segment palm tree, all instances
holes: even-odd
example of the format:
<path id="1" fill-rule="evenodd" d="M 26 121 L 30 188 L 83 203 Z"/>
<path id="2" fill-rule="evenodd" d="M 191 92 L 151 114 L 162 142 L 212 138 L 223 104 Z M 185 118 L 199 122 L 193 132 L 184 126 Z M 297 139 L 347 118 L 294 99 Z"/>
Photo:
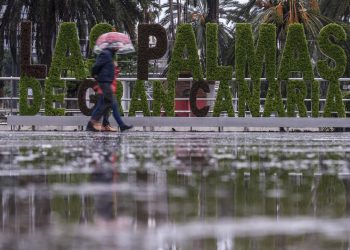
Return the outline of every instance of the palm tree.
<path id="1" fill-rule="evenodd" d="M 303 24 L 309 44 L 310 52 L 314 55 L 319 54 L 317 50 L 316 41 L 320 30 L 327 24 L 333 22 L 333 20 L 321 14 L 319 5 L 317 0 L 309 0 L 305 1 L 299 0 L 251 0 L 245 4 L 235 4 L 236 8 L 230 13 L 231 15 L 227 18 L 233 22 L 251 22 L 256 33 L 261 23 L 272 23 L 277 25 L 277 39 L 279 51 L 279 57 L 281 54 L 281 48 L 283 48 L 285 43 L 288 25 L 294 23 L 299 23 Z M 233 62 L 235 58 L 231 57 L 229 61 Z"/>
<path id="2" fill-rule="evenodd" d="M 160 24 L 165 27 L 169 36 L 169 40 L 174 42 L 175 38 L 174 35 L 177 27 L 182 21 L 192 24 L 196 36 L 198 49 L 200 50 L 200 57 L 202 65 L 205 69 L 206 25 L 209 22 L 217 22 L 219 27 L 219 35 L 218 42 L 219 40 L 220 53 L 219 57 L 222 63 L 225 63 L 223 53 L 229 46 L 232 42 L 232 29 L 227 24 L 220 21 L 218 17 L 226 17 L 230 7 L 234 2 L 226 0 L 216 1 L 199 0 L 195 1 L 188 1 L 184 4 L 170 0 L 169 2 L 162 5 L 161 8 L 165 10 L 165 16 L 160 20 Z M 217 10 L 212 6 L 217 4 L 219 8 Z M 181 16 L 184 16 L 183 20 L 179 20 Z M 183 10 L 187 13 L 178 13 Z M 170 51 L 172 47 L 172 43 L 170 42 Z"/>
<path id="3" fill-rule="evenodd" d="M 320 9 L 323 14 L 333 19 L 347 23 L 349 23 L 350 21 L 350 3 L 349 1 L 339 0 L 334 0 L 330 1 L 326 0 L 320 0 Z"/>
<path id="4" fill-rule="evenodd" d="M 142 0 L 140 1 L 139 2 L 142 10 L 143 16 L 143 17 L 141 21 L 144 23 L 155 23 L 156 19 L 159 15 L 160 9 L 160 5 L 156 2 L 158 1 L 150 0 Z"/>
<path id="5" fill-rule="evenodd" d="M 320 0 L 320 11 L 326 16 L 337 21 L 342 23 L 349 31 L 350 29 L 350 1 L 336 0 L 330 1 L 324 0 Z M 348 55 L 350 55 L 350 40 L 348 39 L 346 44 L 345 47 L 346 50 Z M 348 64 L 346 74 L 348 76 L 350 76 L 350 64 Z"/>
<path id="6" fill-rule="evenodd" d="M 136 38 L 136 24 L 147 19 L 154 19 L 152 12 L 146 11 L 149 7 L 153 10 L 157 9 L 156 0 L 143 0 L 137 1 L 111 0 L 107 1 L 87 0 L 0 0 L 0 10 L 2 14 L 0 17 L 0 62 L 2 62 L 4 55 L 4 42 L 8 43 L 11 52 L 13 65 L 12 75 L 18 75 L 19 71 L 18 54 L 18 31 L 21 20 L 30 20 L 33 24 L 33 30 L 37 59 L 37 63 L 41 63 L 50 66 L 54 46 L 58 30 L 59 23 L 71 21 L 77 24 L 81 45 L 87 58 L 89 53 L 88 37 L 88 33 L 95 24 L 102 22 L 106 22 L 116 27 L 120 31 L 126 31 L 132 38 Z M 0 96 L 2 96 L 3 88 L 3 84 L 0 82 Z M 13 91 L 16 92 L 16 85 L 13 85 Z M 2 63 L 0 63 L 0 71 L 2 74 Z"/>
<path id="7" fill-rule="evenodd" d="M 60 22 L 71 21 L 76 22 L 81 40 L 82 44 L 86 49 L 87 43 L 86 38 L 90 29 L 97 23 L 102 22 L 107 22 L 117 27 L 118 30 L 127 32 L 132 37 L 136 37 L 136 25 L 138 21 L 143 21 L 144 17 L 141 7 L 145 8 L 156 1 L 147 0 L 139 1 L 139 4 L 134 1 L 113 0 L 109 1 L 83 0 L 0 0 L 0 6 L 5 6 L 4 12 L 0 26 L 1 35 L 5 34 L 5 40 L 9 42 L 12 55 L 16 64 L 18 40 L 17 36 L 19 23 L 23 20 L 27 19 L 33 22 L 34 39 L 39 63 L 50 65 L 52 55 L 52 51 L 58 30 L 58 25 Z"/>
<path id="8" fill-rule="evenodd" d="M 212 22 L 218 22 L 219 18 L 219 0 L 207 0 L 208 11 L 207 20 L 207 21 Z"/>

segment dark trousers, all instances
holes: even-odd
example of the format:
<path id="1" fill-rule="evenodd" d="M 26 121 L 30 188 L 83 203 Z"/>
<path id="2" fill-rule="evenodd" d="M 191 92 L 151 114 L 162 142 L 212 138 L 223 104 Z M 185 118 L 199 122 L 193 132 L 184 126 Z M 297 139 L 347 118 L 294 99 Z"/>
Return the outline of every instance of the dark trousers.
<path id="1" fill-rule="evenodd" d="M 96 105 L 96 107 L 91 117 L 92 120 L 99 121 L 102 116 L 107 115 L 108 115 L 109 110 L 112 109 L 113 101 L 113 93 L 111 87 L 111 82 L 101 82 L 103 83 L 99 83 L 99 87 L 102 89 L 103 95 L 103 101 L 101 105 Z"/>
<path id="2" fill-rule="evenodd" d="M 120 127 L 121 127 L 125 126 L 124 122 L 123 122 L 119 113 L 117 100 L 114 98 L 113 97 L 112 109 L 112 113 L 114 118 Z M 99 98 L 94 109 L 92 113 L 92 117 L 96 115 L 95 114 L 96 112 L 103 103 L 104 101 L 103 95 L 99 95 Z M 108 120 L 109 115 L 108 111 L 107 114 L 104 114 L 102 124 L 105 126 L 110 124 Z"/>

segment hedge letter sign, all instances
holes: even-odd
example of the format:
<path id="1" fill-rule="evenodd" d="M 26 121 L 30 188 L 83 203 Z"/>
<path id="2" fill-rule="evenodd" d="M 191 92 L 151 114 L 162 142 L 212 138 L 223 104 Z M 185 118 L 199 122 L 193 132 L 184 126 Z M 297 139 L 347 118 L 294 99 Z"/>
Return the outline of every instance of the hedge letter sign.
<path id="1" fill-rule="evenodd" d="M 319 83 L 315 78 L 303 25 L 299 24 L 289 24 L 285 46 L 282 52 L 281 63 L 277 64 L 276 26 L 272 24 L 262 24 L 256 37 L 254 37 L 251 24 L 241 23 L 236 24 L 235 51 L 235 67 L 218 65 L 218 24 L 209 23 L 206 27 L 206 80 L 203 74 L 194 32 L 190 24 L 183 24 L 178 27 L 175 42 L 167 75 L 167 84 L 157 81 L 153 81 L 153 101 L 151 110 L 147 101 L 144 81 L 148 80 L 148 61 L 163 57 L 167 50 L 167 36 L 164 28 L 157 24 L 140 24 L 138 28 L 138 38 L 137 79 L 130 105 L 129 115 L 135 115 L 135 111 L 143 111 L 144 115 L 160 116 L 163 111 L 166 116 L 175 116 L 175 86 L 181 72 L 190 72 L 193 78 L 193 82 L 190 93 L 191 110 L 197 116 L 207 116 L 209 109 L 209 105 L 199 109 L 196 104 L 197 93 L 200 89 L 205 92 L 209 93 L 209 86 L 207 81 L 219 81 L 219 88 L 214 105 L 213 116 L 219 116 L 224 110 L 230 117 L 234 116 L 232 97 L 232 87 L 237 85 L 238 93 L 238 116 L 244 117 L 247 110 L 255 117 L 260 117 L 261 78 L 265 77 L 268 85 L 263 115 L 268 118 L 273 112 L 281 117 L 285 116 L 294 117 L 297 109 L 301 117 L 307 117 L 305 98 L 311 98 L 312 117 L 318 117 L 320 105 L 320 88 Z M 31 22 L 21 22 L 21 44 L 20 115 L 36 115 L 39 111 L 45 97 L 45 115 L 61 116 L 65 114 L 64 104 L 65 88 L 65 83 L 61 78 L 61 70 L 69 70 L 77 79 L 81 80 L 78 97 L 79 107 L 86 116 L 92 112 L 85 104 L 86 90 L 94 85 L 94 81 L 87 79 L 87 74 L 95 58 L 84 59 L 81 54 L 76 23 L 61 23 L 49 73 L 46 73 L 46 65 L 31 65 Z M 327 98 L 324 109 L 324 117 L 329 117 L 335 113 L 340 117 L 345 117 L 345 109 L 342 99 L 339 79 L 344 75 L 348 59 L 342 45 L 348 38 L 343 26 L 333 23 L 326 26 L 321 30 L 317 40 L 319 48 L 324 57 L 316 63 L 316 68 L 320 76 L 328 82 Z M 94 44 L 99 34 L 113 30 L 111 25 L 103 23 L 92 28 L 90 35 L 90 45 Z M 282 98 L 281 85 L 286 89 L 287 100 L 285 108 Z M 152 36 L 156 38 L 156 45 L 151 47 L 148 40 Z M 295 72 L 302 76 L 300 80 L 290 80 Z M 28 102 L 28 89 L 31 89 L 33 100 Z M 45 79 L 44 90 L 38 80 Z M 119 103 L 122 95 L 122 90 L 117 93 Z M 236 79 L 232 79 L 234 71 Z"/>

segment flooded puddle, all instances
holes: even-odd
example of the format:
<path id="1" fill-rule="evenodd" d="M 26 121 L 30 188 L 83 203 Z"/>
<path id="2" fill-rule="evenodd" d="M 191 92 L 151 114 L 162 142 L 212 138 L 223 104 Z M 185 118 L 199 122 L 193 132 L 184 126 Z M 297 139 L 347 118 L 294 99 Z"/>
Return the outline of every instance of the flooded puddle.
<path id="1" fill-rule="evenodd" d="M 283 249 L 350 249 L 350 133 L 150 133 L 132 132 L 124 134 L 114 134 L 74 132 L 0 132 L 1 143 L 0 148 L 0 249 L 121 249 L 154 250 L 215 249 L 219 250 L 248 249 L 264 250 Z"/>

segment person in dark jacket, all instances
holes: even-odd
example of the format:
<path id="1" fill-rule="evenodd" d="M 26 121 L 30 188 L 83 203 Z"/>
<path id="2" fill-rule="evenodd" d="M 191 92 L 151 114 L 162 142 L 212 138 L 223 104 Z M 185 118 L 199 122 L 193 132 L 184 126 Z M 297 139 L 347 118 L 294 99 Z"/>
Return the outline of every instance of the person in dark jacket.
<path id="1" fill-rule="evenodd" d="M 118 102 L 113 99 L 112 112 L 114 118 L 120 127 L 121 127 L 125 124 L 124 123 L 119 113 Z M 103 116 L 102 127 L 101 131 L 104 132 L 117 132 L 117 129 L 113 128 L 110 124 L 109 119 L 109 113 L 108 113 Z M 101 88 L 97 85 L 93 88 L 98 95 L 98 100 L 92 114 L 93 117 L 95 113 L 102 104 L 103 102 L 103 93 Z M 116 95 L 117 87 L 117 82 L 116 78 L 118 77 L 120 70 L 116 63 L 115 67 L 114 72 L 114 78 L 111 85 L 113 95 Z"/>
<path id="2" fill-rule="evenodd" d="M 110 47 L 103 50 L 98 56 L 95 64 L 92 69 L 92 75 L 98 82 L 103 94 L 103 102 L 99 105 L 97 105 L 87 126 L 87 130 L 92 131 L 101 131 L 103 125 L 99 122 L 102 117 L 107 114 L 112 107 L 117 102 L 113 94 L 111 85 L 115 77 L 114 63 L 113 59 L 116 49 L 112 47 Z M 125 124 L 121 121 L 119 125 L 121 131 L 124 131 L 133 127 Z"/>

